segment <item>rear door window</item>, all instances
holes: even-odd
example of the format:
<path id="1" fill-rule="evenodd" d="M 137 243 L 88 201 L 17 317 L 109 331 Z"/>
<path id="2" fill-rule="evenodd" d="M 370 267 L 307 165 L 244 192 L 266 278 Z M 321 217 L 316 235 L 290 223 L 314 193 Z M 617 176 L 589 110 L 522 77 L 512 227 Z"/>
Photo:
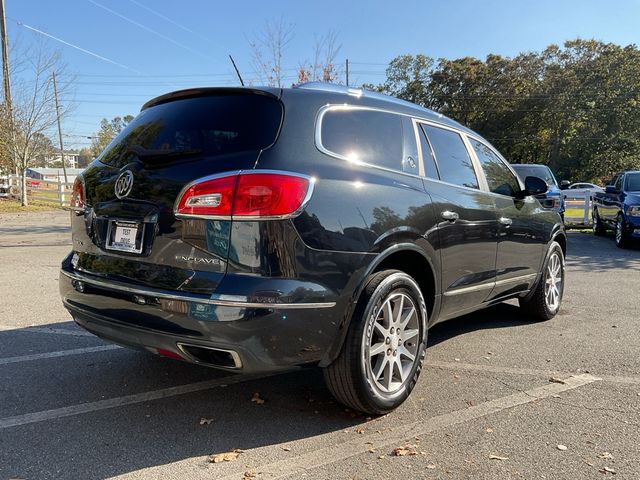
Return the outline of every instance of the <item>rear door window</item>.
<path id="1" fill-rule="evenodd" d="M 472 188 L 479 189 L 478 180 L 471 159 L 460 134 L 451 130 L 425 125 L 424 130 L 433 149 L 440 174 L 441 180 L 456 185 Z"/>
<path id="2" fill-rule="evenodd" d="M 321 141 L 322 147 L 331 153 L 348 160 L 366 163 L 395 170 L 402 171 L 403 140 L 402 117 L 392 113 L 360 109 L 333 109 L 325 112 L 322 118 L 321 131 Z"/>
<path id="3" fill-rule="evenodd" d="M 283 111 L 280 101 L 267 95 L 249 94 L 232 94 L 228 95 L 203 96 L 171 101 L 150 107 L 144 110 L 110 143 L 98 159 L 103 163 L 118 167 L 129 163 L 134 155 L 149 162 L 161 161 L 165 162 L 191 155 L 199 155 L 212 157 L 253 150 L 259 150 L 269 146 L 275 141 L 281 122 Z"/>

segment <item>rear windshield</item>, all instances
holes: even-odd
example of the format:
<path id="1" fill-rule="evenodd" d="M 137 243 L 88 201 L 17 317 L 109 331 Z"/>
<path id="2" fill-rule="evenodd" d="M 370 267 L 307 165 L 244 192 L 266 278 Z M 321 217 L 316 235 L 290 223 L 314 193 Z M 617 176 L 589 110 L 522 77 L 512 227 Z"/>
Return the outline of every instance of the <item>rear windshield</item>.
<path id="1" fill-rule="evenodd" d="M 626 181 L 627 185 L 627 191 L 640 191 L 640 173 L 630 173 L 632 174 L 627 174 L 627 179 Z"/>
<path id="2" fill-rule="evenodd" d="M 194 155 L 217 156 L 252 150 L 259 150 L 269 146 L 275 141 L 281 121 L 283 111 L 281 103 L 276 98 L 260 95 L 239 95 L 206 96 L 172 101 L 145 109 L 108 145 L 98 159 L 103 163 L 119 167 L 130 162 L 133 155 L 152 162 L 182 158 Z"/>
<path id="3" fill-rule="evenodd" d="M 544 180 L 548 185 L 556 185 L 557 187 L 557 182 L 551 171 L 548 167 L 544 166 L 528 165 L 519 164 L 511 165 L 523 182 L 527 176 L 531 176 L 540 178 Z"/>

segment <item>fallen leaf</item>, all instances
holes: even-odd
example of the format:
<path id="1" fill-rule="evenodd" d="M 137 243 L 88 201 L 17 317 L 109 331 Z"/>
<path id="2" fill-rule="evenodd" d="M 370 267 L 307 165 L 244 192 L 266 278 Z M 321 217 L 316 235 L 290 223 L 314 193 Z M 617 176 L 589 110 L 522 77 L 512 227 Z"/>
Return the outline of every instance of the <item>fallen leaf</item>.
<path id="1" fill-rule="evenodd" d="M 562 451 L 566 451 L 568 448 L 567 446 L 560 444 L 558 444 L 557 447 L 558 450 Z"/>
<path id="2" fill-rule="evenodd" d="M 209 457 L 209 463 L 215 463 L 235 461 L 242 452 L 243 454 L 243 450 L 235 448 L 231 451 L 213 455 Z"/>
<path id="3" fill-rule="evenodd" d="M 212 423 L 214 419 L 210 418 L 201 417 L 199 421 L 199 424 L 202 425 L 208 425 Z"/>
<path id="4" fill-rule="evenodd" d="M 460 358 L 454 358 L 454 361 L 459 362 L 460 362 Z"/>
<path id="5" fill-rule="evenodd" d="M 491 351 L 487 351 L 488 356 L 489 355 L 493 355 L 494 353 Z"/>
<path id="6" fill-rule="evenodd" d="M 604 466 L 606 467 L 602 467 L 604 468 L 599 471 L 602 473 L 607 473 L 616 474 L 616 473 L 615 469 L 608 467 Z"/>
<path id="7" fill-rule="evenodd" d="M 428 469 L 436 469 L 436 465 L 433 464 L 429 464 L 425 467 Z"/>
<path id="8" fill-rule="evenodd" d="M 484 430 L 488 433 L 493 433 L 494 430 L 490 427 L 488 427 Z"/>
<path id="9" fill-rule="evenodd" d="M 613 455 L 611 453 L 607 452 L 603 452 L 603 453 L 598 455 L 597 457 L 603 459 L 613 459 Z"/>
<path id="10" fill-rule="evenodd" d="M 491 460 L 498 460 L 503 461 L 508 460 L 508 457 L 504 457 L 495 455 L 490 455 L 489 458 Z"/>
<path id="11" fill-rule="evenodd" d="M 292 450 L 288 447 L 281 447 L 283 451 L 284 451 L 288 452 Z"/>
<path id="12" fill-rule="evenodd" d="M 354 431 L 359 434 L 364 434 L 365 430 L 363 428 L 359 428 Z"/>
<path id="13" fill-rule="evenodd" d="M 251 399 L 251 402 L 253 402 L 259 405 L 261 405 L 265 403 L 265 400 L 261 398 L 259 393 L 257 392 L 255 393 L 254 393 Z"/>
<path id="14" fill-rule="evenodd" d="M 375 453 L 376 451 L 376 449 L 374 448 L 369 448 L 368 451 L 370 453 Z"/>
<path id="15" fill-rule="evenodd" d="M 243 480 L 247 480 L 252 479 L 256 477 L 256 475 L 254 472 L 250 471 L 245 471 L 243 476 Z"/>
<path id="16" fill-rule="evenodd" d="M 490 356 L 489 356 L 482 357 L 486 360 L 490 360 L 492 358 Z"/>
<path id="17" fill-rule="evenodd" d="M 385 455 L 384 454 L 377 457 L 379 459 L 384 459 Z"/>
<path id="18" fill-rule="evenodd" d="M 562 384 L 566 384 L 567 383 L 563 380 L 559 378 L 555 377 L 551 377 L 550 379 L 549 377 L 549 382 L 554 383 Z"/>
<path id="19" fill-rule="evenodd" d="M 416 445 L 407 444 L 407 445 L 400 447 L 395 448 L 392 453 L 394 456 L 398 456 L 417 455 L 416 446 Z"/>

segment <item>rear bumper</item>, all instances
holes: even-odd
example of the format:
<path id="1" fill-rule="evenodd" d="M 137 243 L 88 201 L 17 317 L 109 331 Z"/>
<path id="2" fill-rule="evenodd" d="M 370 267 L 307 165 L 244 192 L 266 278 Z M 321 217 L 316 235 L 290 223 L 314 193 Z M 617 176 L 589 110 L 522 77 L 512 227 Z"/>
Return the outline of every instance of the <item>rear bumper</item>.
<path id="1" fill-rule="evenodd" d="M 85 329 L 109 341 L 130 347 L 156 352 L 160 349 L 170 352 L 189 362 L 250 373 L 284 370 L 298 365 L 319 362 L 330 350 L 338 334 L 339 327 L 338 302 L 316 284 L 314 289 L 306 282 L 296 281 L 288 288 L 313 290 L 313 301 L 284 303 L 280 300 L 250 294 L 207 296 L 157 290 L 114 282 L 75 271 L 66 260 L 60 272 L 59 284 L 62 300 L 76 322 Z M 234 361 L 230 364 L 225 364 L 189 354 L 194 346 L 226 353 Z M 244 281 L 244 285 L 251 285 L 251 281 Z"/>

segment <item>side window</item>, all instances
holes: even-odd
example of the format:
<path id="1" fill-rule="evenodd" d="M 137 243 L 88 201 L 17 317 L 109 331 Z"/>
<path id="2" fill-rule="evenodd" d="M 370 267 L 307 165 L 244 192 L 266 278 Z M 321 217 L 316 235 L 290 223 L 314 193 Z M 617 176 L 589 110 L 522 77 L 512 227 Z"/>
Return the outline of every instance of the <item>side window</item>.
<path id="1" fill-rule="evenodd" d="M 403 138 L 402 127 L 402 117 L 391 113 L 363 110 L 336 109 L 327 111 L 323 116 L 321 128 L 321 143 L 326 150 L 352 160 L 392 169 L 402 171 Z"/>
<path id="2" fill-rule="evenodd" d="M 477 156 L 487 180 L 489 190 L 493 193 L 509 196 L 514 196 L 520 189 L 518 181 L 501 159 L 488 147 L 484 144 L 472 138 L 468 138 Z"/>
<path id="3" fill-rule="evenodd" d="M 425 176 L 429 178 L 438 179 L 440 178 L 438 172 L 434 156 L 430 145 L 428 139 L 424 130 L 424 124 L 419 124 L 418 128 L 420 140 L 420 145 L 425 171 Z"/>
<path id="4" fill-rule="evenodd" d="M 425 125 L 424 130 L 429 140 L 434 152 L 439 170 L 441 179 L 449 183 L 471 188 L 479 188 L 478 181 L 471 160 L 461 137 L 458 133 L 440 128 Z"/>
<path id="5" fill-rule="evenodd" d="M 615 182 L 615 186 L 616 190 L 621 191 L 622 189 L 622 181 L 624 177 L 623 175 L 619 175 L 616 179 Z"/>

